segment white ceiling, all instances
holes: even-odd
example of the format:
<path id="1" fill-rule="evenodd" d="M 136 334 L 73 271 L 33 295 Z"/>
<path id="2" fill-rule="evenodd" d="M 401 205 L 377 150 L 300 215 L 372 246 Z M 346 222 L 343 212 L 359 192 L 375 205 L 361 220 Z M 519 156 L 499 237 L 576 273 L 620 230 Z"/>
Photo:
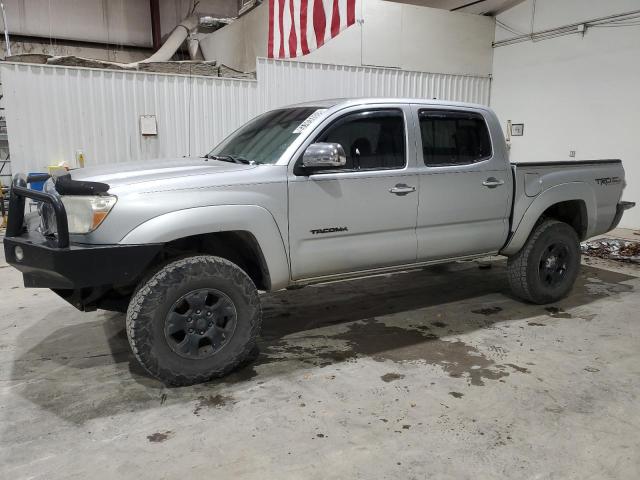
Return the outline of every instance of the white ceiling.
<path id="1" fill-rule="evenodd" d="M 514 6 L 524 0 L 389 0 L 391 1 L 429 7 L 475 14 L 480 14 L 495 15 Z"/>

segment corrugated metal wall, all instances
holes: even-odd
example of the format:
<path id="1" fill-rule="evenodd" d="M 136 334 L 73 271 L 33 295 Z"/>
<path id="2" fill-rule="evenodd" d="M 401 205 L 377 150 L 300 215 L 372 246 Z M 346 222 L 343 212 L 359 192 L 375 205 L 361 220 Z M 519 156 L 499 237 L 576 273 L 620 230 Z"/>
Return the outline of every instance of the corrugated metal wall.
<path id="1" fill-rule="evenodd" d="M 489 106 L 490 86 L 490 77 L 443 74 L 409 71 L 387 68 L 347 66 L 302 62 L 264 59 L 260 58 L 257 62 L 257 77 L 263 94 L 259 99 L 261 109 L 266 110 L 283 105 L 318 99 L 350 97 L 395 97 L 437 99 L 477 103 Z"/>
<path id="2" fill-rule="evenodd" d="M 82 150 L 89 165 L 168 157 L 203 154 L 232 131 L 250 118 L 266 110 L 292 103 L 317 99 L 360 96 L 394 96 L 444 99 L 489 104 L 490 78 L 403 71 L 383 68 L 342 66 L 301 62 L 259 59 L 257 67 L 257 81 L 115 71 L 68 67 L 6 63 L 0 66 L 4 95 L 13 172 L 41 171 L 48 165 L 66 161 L 73 166 L 76 150 Z M 140 134 L 139 121 L 141 115 L 156 115 L 159 135 L 146 137 Z"/>
<path id="3" fill-rule="evenodd" d="M 13 172 L 41 171 L 48 165 L 66 161 L 73 166 L 76 150 L 83 150 L 88 165 L 103 164 L 203 153 L 237 126 L 256 114 L 255 103 L 257 83 L 253 81 L 174 75 L 150 74 L 78 68 L 20 64 L 4 64 L 1 69 Z M 139 127 L 140 115 L 157 115 L 158 136 L 141 136 Z"/>

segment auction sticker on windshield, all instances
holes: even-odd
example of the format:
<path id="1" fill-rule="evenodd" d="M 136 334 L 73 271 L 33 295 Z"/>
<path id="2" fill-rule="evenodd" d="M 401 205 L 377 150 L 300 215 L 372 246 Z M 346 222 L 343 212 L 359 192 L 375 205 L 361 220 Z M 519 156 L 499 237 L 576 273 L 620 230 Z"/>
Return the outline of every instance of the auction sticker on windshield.
<path id="1" fill-rule="evenodd" d="M 323 114 L 326 109 L 319 109 L 315 111 L 308 117 L 294 130 L 293 131 L 294 134 L 298 134 L 305 130 L 309 125 Z"/>

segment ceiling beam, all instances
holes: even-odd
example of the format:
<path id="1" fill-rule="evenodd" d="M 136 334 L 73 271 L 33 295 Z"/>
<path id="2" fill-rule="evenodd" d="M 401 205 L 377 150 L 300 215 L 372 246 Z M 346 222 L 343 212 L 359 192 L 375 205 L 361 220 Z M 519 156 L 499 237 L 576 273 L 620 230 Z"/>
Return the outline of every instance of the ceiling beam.
<path id="1" fill-rule="evenodd" d="M 480 3 L 483 3 L 487 0 L 476 0 L 460 6 L 450 9 L 450 11 L 455 11 L 463 9 Z"/>

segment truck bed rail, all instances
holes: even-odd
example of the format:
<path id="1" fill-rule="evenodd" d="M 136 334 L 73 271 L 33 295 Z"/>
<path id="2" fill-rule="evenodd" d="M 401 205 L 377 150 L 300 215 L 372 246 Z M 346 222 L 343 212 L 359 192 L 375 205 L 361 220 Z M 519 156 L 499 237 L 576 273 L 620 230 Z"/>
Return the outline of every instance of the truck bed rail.
<path id="1" fill-rule="evenodd" d="M 511 165 L 528 167 L 534 167 L 541 166 L 539 167 L 570 166 L 598 165 L 609 164 L 620 164 L 623 162 L 619 159 L 599 159 L 597 160 L 585 160 L 563 161 L 556 161 L 534 162 L 511 162 L 510 161 Z"/>

